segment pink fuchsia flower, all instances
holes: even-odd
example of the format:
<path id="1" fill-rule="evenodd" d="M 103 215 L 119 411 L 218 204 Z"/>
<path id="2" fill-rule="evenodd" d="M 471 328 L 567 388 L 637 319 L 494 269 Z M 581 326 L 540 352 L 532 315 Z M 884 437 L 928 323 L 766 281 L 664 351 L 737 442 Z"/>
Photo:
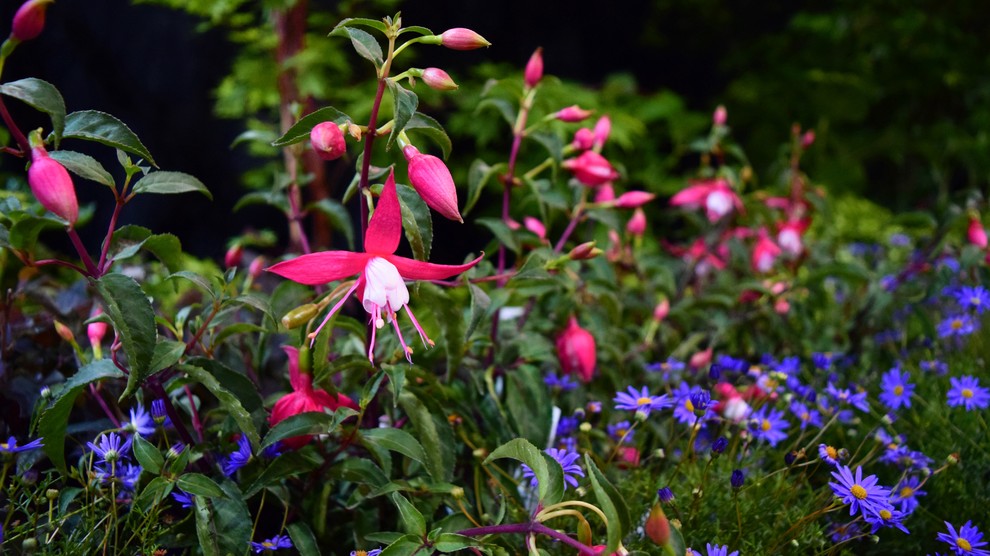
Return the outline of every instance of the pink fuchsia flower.
<path id="1" fill-rule="evenodd" d="M 618 208 L 628 209 L 631 208 L 637 208 L 650 202 L 657 196 L 655 194 L 643 191 L 631 191 L 621 194 L 615 201 L 614 206 Z"/>
<path id="2" fill-rule="evenodd" d="M 766 273 L 771 271 L 775 263 L 777 258 L 781 253 L 781 248 L 770 239 L 765 229 L 761 229 L 751 255 L 751 265 L 754 271 L 760 273 Z"/>
<path id="3" fill-rule="evenodd" d="M 564 161 L 562 166 L 573 173 L 575 178 L 581 183 L 590 187 L 600 186 L 619 177 L 619 173 L 615 170 L 605 157 L 595 151 L 587 150 L 577 157 Z"/>
<path id="4" fill-rule="evenodd" d="M 405 157 L 408 162 L 408 173 L 411 184 L 426 204 L 446 218 L 460 222 L 464 222 L 458 210 L 456 188 L 450 172 L 444 163 L 436 156 L 421 154 L 413 145 L 406 145 L 402 150 Z"/>
<path id="5" fill-rule="evenodd" d="M 425 345 L 433 345 L 408 306 L 409 295 L 404 280 L 434 280 L 445 279 L 470 269 L 480 261 L 483 255 L 464 265 L 443 265 L 419 261 L 395 255 L 401 236 L 401 212 L 392 171 L 387 179 L 376 209 L 368 226 L 365 238 L 365 252 L 331 251 L 308 254 L 268 267 L 268 271 L 306 285 L 319 285 L 357 275 L 358 279 L 331 310 L 315 332 L 309 336 L 314 339 L 320 330 L 352 294 L 357 293 L 374 326 L 369 344 L 368 356 L 372 361 L 375 339 L 375 331 L 384 326 L 386 318 L 392 324 L 409 361 L 412 350 L 406 344 L 397 323 L 397 313 L 404 308 Z"/>
<path id="6" fill-rule="evenodd" d="M 542 241 L 546 242 L 547 239 L 546 234 L 546 227 L 540 220 L 526 215 L 523 220 L 523 224 L 527 230 L 533 233 Z"/>
<path id="7" fill-rule="evenodd" d="M 558 111 L 555 115 L 556 119 L 564 122 L 573 123 L 582 121 L 589 117 L 592 113 L 590 110 L 581 109 L 578 105 L 573 105 Z"/>
<path id="8" fill-rule="evenodd" d="M 596 188 L 594 201 L 601 204 L 610 203 L 616 200 L 614 188 L 611 182 L 607 182 Z"/>
<path id="9" fill-rule="evenodd" d="M 471 50 L 490 46 L 491 43 L 485 39 L 479 34 L 469 29 L 463 28 L 453 28 L 447 30 L 440 35 L 441 45 L 454 50 Z"/>
<path id="10" fill-rule="evenodd" d="M 777 239 L 777 243 L 784 252 L 792 256 L 798 256 L 804 251 L 803 236 L 807 229 L 810 223 L 806 218 L 799 220 L 789 220 L 778 225 Z"/>
<path id="11" fill-rule="evenodd" d="M 607 115 L 603 115 L 598 120 L 594 128 L 594 133 L 593 148 L 596 150 L 600 150 L 604 145 L 610 135 L 611 129 L 611 120 Z"/>
<path id="12" fill-rule="evenodd" d="M 671 206 L 682 206 L 689 209 L 705 208 L 709 222 L 715 222 L 734 210 L 742 211 L 743 207 L 739 197 L 724 178 L 698 181 L 674 195 L 670 201 Z"/>
<path id="13" fill-rule="evenodd" d="M 646 231 L 647 225 L 647 219 L 644 211 L 640 208 L 636 208 L 633 215 L 627 223 L 626 230 L 629 234 L 635 237 L 642 237 Z"/>
<path id="14" fill-rule="evenodd" d="M 712 120 L 714 126 L 722 126 L 726 125 L 727 119 L 727 111 L 724 105 L 720 105 L 716 107 L 713 113 Z"/>
<path id="15" fill-rule="evenodd" d="M 43 145 L 37 145 L 32 148 L 32 162 L 28 172 L 28 181 L 33 194 L 45 208 L 68 222 L 71 228 L 78 219 L 78 203 L 73 182 L 67 170 L 58 162 L 49 156 Z"/>
<path id="16" fill-rule="evenodd" d="M 436 90 L 445 91 L 449 91 L 458 89 L 458 85 L 453 80 L 448 73 L 441 69 L 433 67 L 423 69 L 422 79 L 428 86 Z"/>
<path id="17" fill-rule="evenodd" d="M 12 24 L 11 36 L 19 41 L 26 41 L 36 38 L 44 29 L 46 10 L 48 6 L 54 0 L 27 0 L 17 11 L 14 16 Z"/>
<path id="18" fill-rule="evenodd" d="M 341 128 L 335 122 L 329 121 L 327 122 L 322 122 L 313 127 L 310 134 L 310 142 L 313 149 L 322 160 L 331 161 L 340 158 L 346 151 L 346 142 Z"/>
<path id="19" fill-rule="evenodd" d="M 578 150 L 590 150 L 594 143 L 594 132 L 588 128 L 581 128 L 575 132 L 574 140 L 572 142 L 573 147 Z"/>
<path id="20" fill-rule="evenodd" d="M 588 383 L 593 377 L 596 367 L 596 343 L 592 333 L 580 327 L 575 317 L 571 315 L 567 327 L 556 337 L 556 346 L 558 358 L 564 375 L 577 375 L 583 382 Z"/>
<path id="21" fill-rule="evenodd" d="M 531 88 L 535 87 L 542 78 L 544 70 L 544 66 L 542 54 L 542 47 L 538 47 L 533 53 L 527 63 L 524 73 L 524 80 L 527 87 Z"/>
<path id="22" fill-rule="evenodd" d="M 291 346 L 282 346 L 289 359 L 289 368 L 290 382 L 293 391 L 285 395 L 276 402 L 269 418 L 269 424 L 273 426 L 291 416 L 308 412 L 322 412 L 326 409 L 334 411 L 341 406 L 345 406 L 355 410 L 359 410 L 358 406 L 347 396 L 340 394 L 334 396 L 321 389 L 314 389 L 312 383 L 312 375 L 300 368 L 299 350 Z M 302 435 L 282 440 L 282 444 L 291 449 L 299 449 L 311 441 L 312 435 Z"/>
<path id="23" fill-rule="evenodd" d="M 970 216 L 969 225 L 967 231 L 967 236 L 969 243 L 983 249 L 987 248 L 988 244 L 988 240 L 986 232 L 978 216 L 972 215 L 974 216 Z"/>

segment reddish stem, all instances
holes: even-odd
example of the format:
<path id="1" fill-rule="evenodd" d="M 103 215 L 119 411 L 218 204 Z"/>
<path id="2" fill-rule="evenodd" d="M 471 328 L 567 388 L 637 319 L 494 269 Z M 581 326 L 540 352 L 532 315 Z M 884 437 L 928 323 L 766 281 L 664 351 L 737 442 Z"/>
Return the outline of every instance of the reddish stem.
<path id="1" fill-rule="evenodd" d="M 203 426 L 198 414 L 198 410 L 194 402 L 191 389 L 188 385 L 184 385 L 184 390 L 186 393 L 193 422 L 193 426 L 201 443 L 204 441 L 204 437 Z"/>
<path id="2" fill-rule="evenodd" d="M 362 196 L 360 200 L 361 222 L 361 232 L 359 240 L 360 252 L 364 250 L 363 245 L 368 223 L 368 210 L 367 203 L 363 196 L 364 192 L 370 187 L 369 178 L 373 142 L 377 134 L 377 118 L 387 83 L 387 75 L 383 75 L 379 80 L 375 98 L 370 115 L 367 130 L 364 134 L 365 141 L 359 185 L 359 189 Z"/>
<path id="3" fill-rule="evenodd" d="M 97 267 L 99 273 L 98 277 L 106 273 L 111 262 L 107 260 L 109 250 L 113 235 L 119 215 L 125 201 L 118 197 L 116 203 L 108 228 Z"/>
<path id="4" fill-rule="evenodd" d="M 97 268 L 85 248 L 75 229 L 70 227 L 66 230 L 73 245 L 87 270 L 88 275 L 95 278 L 99 278 L 99 273 Z"/>
<path id="5" fill-rule="evenodd" d="M 1 97 L 0 100 L 0 115 L 4 121 L 16 142 L 24 153 L 29 153 L 31 149 L 28 139 L 14 122 L 7 109 Z"/>
<path id="6" fill-rule="evenodd" d="M 478 536 L 496 534 L 530 534 L 532 533 L 543 534 L 560 541 L 578 550 L 580 554 L 584 554 L 593 556 L 597 553 L 592 548 L 578 541 L 563 533 L 550 528 L 540 523 L 534 522 L 529 523 L 507 524 L 477 527 L 460 531 L 459 534 L 467 536 Z"/>
<path id="7" fill-rule="evenodd" d="M 89 383 L 89 389 L 91 394 L 97 401 L 106 415 L 117 429 L 121 428 L 121 424 L 120 421 L 111 410 L 106 402 L 99 393 L 94 383 Z"/>

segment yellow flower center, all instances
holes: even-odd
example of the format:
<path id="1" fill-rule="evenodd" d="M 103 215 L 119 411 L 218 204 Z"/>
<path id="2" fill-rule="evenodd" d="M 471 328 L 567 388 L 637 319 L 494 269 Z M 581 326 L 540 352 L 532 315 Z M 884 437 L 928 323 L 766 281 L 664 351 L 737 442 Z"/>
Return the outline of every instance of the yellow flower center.
<path id="1" fill-rule="evenodd" d="M 637 399 L 637 405 L 639 406 L 643 406 L 652 404 L 652 399 L 649 397 L 641 397 Z"/>
<path id="2" fill-rule="evenodd" d="M 769 420 L 764 419 L 761 424 L 761 428 L 763 432 L 769 431 L 772 427 L 772 425 Z"/>
<path id="3" fill-rule="evenodd" d="M 837 455 L 837 451 L 834 447 L 830 446 L 826 446 L 826 447 L 825 451 L 829 458 L 836 459 Z"/>
<path id="4" fill-rule="evenodd" d="M 862 500 L 866 499 L 868 494 L 865 488 L 858 484 L 856 484 L 851 487 L 850 491 L 857 499 Z"/>
<path id="5" fill-rule="evenodd" d="M 972 550 L 972 547 L 969 541 L 961 537 L 956 539 L 956 545 L 961 549 L 968 552 Z"/>
<path id="6" fill-rule="evenodd" d="M 973 397 L 974 394 L 972 389 L 966 388 L 964 389 L 963 389 L 961 393 L 962 397 L 969 399 Z"/>
<path id="7" fill-rule="evenodd" d="M 913 488 L 909 486 L 904 486 L 900 491 L 900 497 L 903 498 L 907 498 L 913 495 L 914 490 Z"/>
<path id="8" fill-rule="evenodd" d="M 951 323 L 951 327 L 953 330 L 957 330 L 961 329 L 963 325 L 963 321 L 960 319 L 954 319 Z"/>
<path id="9" fill-rule="evenodd" d="M 694 410 L 694 407 L 690 399 L 686 399 L 684 405 L 687 410 L 691 412 L 695 411 Z"/>
<path id="10" fill-rule="evenodd" d="M 810 420 L 810 414 L 809 412 L 805 412 L 801 414 L 801 420 L 806 421 Z"/>
<path id="11" fill-rule="evenodd" d="M 898 385 L 894 387 L 893 391 L 896 396 L 900 396 L 902 395 L 904 391 L 904 387 L 902 385 Z"/>
<path id="12" fill-rule="evenodd" d="M 981 300 L 979 297 L 973 296 L 970 299 L 970 303 L 973 307 L 977 307 L 981 305 Z"/>
<path id="13" fill-rule="evenodd" d="M 891 511 L 890 511 L 886 509 L 881 509 L 879 513 L 879 515 L 883 520 L 887 520 L 891 519 L 892 515 Z"/>

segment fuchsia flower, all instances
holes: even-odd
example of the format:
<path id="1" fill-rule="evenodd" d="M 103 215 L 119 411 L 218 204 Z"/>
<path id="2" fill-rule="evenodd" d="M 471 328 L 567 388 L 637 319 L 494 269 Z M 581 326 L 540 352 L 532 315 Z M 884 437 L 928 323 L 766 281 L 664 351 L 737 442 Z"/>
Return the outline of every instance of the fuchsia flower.
<path id="1" fill-rule="evenodd" d="M 69 222 L 69 227 L 73 227 L 78 218 L 78 203 L 73 182 L 67 170 L 58 162 L 49 156 L 43 145 L 38 145 L 31 148 L 32 163 L 28 170 L 28 181 L 33 194 L 44 207 L 58 216 Z"/>
<path id="2" fill-rule="evenodd" d="M 727 111 L 724 105 L 718 105 L 714 111 L 712 117 L 713 125 L 718 126 L 722 126 L 726 125 L 727 119 Z"/>
<path id="3" fill-rule="evenodd" d="M 576 375 L 585 383 L 590 382 L 594 374 L 596 366 L 596 342 L 591 333 L 580 327 L 575 317 L 571 315 L 567 327 L 556 337 L 556 345 L 558 357 L 564 375 Z"/>
<path id="4" fill-rule="evenodd" d="M 326 122 L 322 122 L 313 127 L 310 134 L 310 142 L 314 151 L 322 160 L 331 161 L 340 158 L 346 151 L 346 143 L 343 133 L 338 125 L 330 120 Z"/>
<path id="5" fill-rule="evenodd" d="M 627 223 L 626 230 L 630 235 L 637 237 L 642 237 L 646 230 L 647 226 L 647 219 L 644 211 L 640 208 L 636 208 L 633 215 Z"/>
<path id="6" fill-rule="evenodd" d="M 17 11 L 14 16 L 12 24 L 11 36 L 20 41 L 26 41 L 36 38 L 43 30 L 45 22 L 46 9 L 54 0 L 27 0 Z"/>
<path id="7" fill-rule="evenodd" d="M 617 178 L 619 174 L 612 166 L 607 159 L 597 152 L 591 150 L 587 150 L 577 157 L 564 161 L 562 166 L 573 173 L 575 178 L 581 183 L 590 187 L 600 186 Z"/>
<path id="8" fill-rule="evenodd" d="M 312 375 L 300 369 L 299 350 L 291 346 L 282 346 L 289 359 L 289 367 L 290 381 L 293 391 L 280 398 L 273 407 L 268 423 L 273 426 L 291 416 L 307 412 L 323 412 L 325 408 L 334 411 L 341 406 L 345 406 L 355 410 L 359 410 L 358 406 L 348 397 L 342 394 L 334 396 L 321 389 L 314 389 L 312 385 Z M 311 440 L 312 435 L 302 435 L 282 440 L 282 444 L 292 449 L 300 449 Z"/>
<path id="9" fill-rule="evenodd" d="M 542 47 L 538 47 L 531 56 L 525 68 L 524 77 L 525 84 L 529 88 L 535 87 L 542 78 L 544 69 L 544 65 L 542 55 Z"/>
<path id="10" fill-rule="evenodd" d="M 792 256 L 799 256 L 804 250 L 803 238 L 802 237 L 808 228 L 810 223 L 806 218 L 799 220 L 790 220 L 778 225 L 778 230 L 776 238 L 777 243 L 782 250 Z"/>
<path id="11" fill-rule="evenodd" d="M 573 139 L 572 146 L 578 150 L 588 150 L 594 145 L 594 132 L 588 128 L 581 128 L 575 132 L 574 141 Z"/>
<path id="12" fill-rule="evenodd" d="M 546 242 L 547 238 L 545 225 L 539 220 L 533 217 L 527 216 L 523 218 L 523 224 L 527 230 L 535 234 L 542 241 Z"/>
<path id="13" fill-rule="evenodd" d="M 570 123 L 574 123 L 582 121 L 590 116 L 592 112 L 581 108 L 577 105 L 572 105 L 558 111 L 555 115 L 556 118 L 561 121 Z"/>
<path id="14" fill-rule="evenodd" d="M 408 173 L 411 184 L 427 205 L 448 219 L 463 222 L 458 210 L 456 188 L 450 172 L 444 163 L 437 156 L 421 154 L 413 145 L 406 145 L 402 150 L 404 155 L 408 162 Z"/>
<path id="15" fill-rule="evenodd" d="M 433 67 L 423 69 L 422 79 L 428 86 L 436 90 L 445 91 L 455 90 L 459 87 L 453 80 L 448 73 L 441 69 Z"/>
<path id="16" fill-rule="evenodd" d="M 395 255 L 400 240 L 402 223 L 393 170 L 386 181 L 376 209 L 368 226 L 365 238 L 365 252 L 329 251 L 309 254 L 276 264 L 266 270 L 305 285 L 324 284 L 358 274 L 358 279 L 332 309 L 311 337 L 315 339 L 320 330 L 352 294 L 356 292 L 374 325 L 369 345 L 368 356 L 372 361 L 376 330 L 384 326 L 386 318 L 393 325 L 407 358 L 411 363 L 411 349 L 406 344 L 397 323 L 397 313 L 404 307 L 425 345 L 433 345 L 407 305 L 409 294 L 404 280 L 432 280 L 445 279 L 470 269 L 482 259 L 483 255 L 464 265 L 443 265 L 419 261 Z"/>
<path id="17" fill-rule="evenodd" d="M 971 216 L 967 232 L 967 235 L 969 243 L 983 249 L 987 248 L 988 244 L 988 240 L 986 232 L 978 216 Z"/>
<path id="18" fill-rule="evenodd" d="M 611 120 L 607 115 L 603 115 L 598 120 L 594 128 L 594 136 L 593 147 L 597 150 L 601 149 L 609 137 L 611 130 Z"/>
<path id="19" fill-rule="evenodd" d="M 454 50 L 471 50 L 490 46 L 491 43 L 472 30 L 464 28 L 452 28 L 447 30 L 440 35 L 441 45 Z"/>
<path id="20" fill-rule="evenodd" d="M 724 178 L 696 181 L 673 196 L 670 201 L 671 206 L 682 206 L 689 209 L 705 208 L 709 222 L 715 222 L 734 210 L 742 211 L 743 207 L 739 197 Z"/>
<path id="21" fill-rule="evenodd" d="M 765 229 L 761 228 L 752 252 L 751 264 L 754 272 L 762 273 L 766 273 L 770 271 L 775 263 L 777 258 L 781 253 L 781 249 L 768 235 Z"/>

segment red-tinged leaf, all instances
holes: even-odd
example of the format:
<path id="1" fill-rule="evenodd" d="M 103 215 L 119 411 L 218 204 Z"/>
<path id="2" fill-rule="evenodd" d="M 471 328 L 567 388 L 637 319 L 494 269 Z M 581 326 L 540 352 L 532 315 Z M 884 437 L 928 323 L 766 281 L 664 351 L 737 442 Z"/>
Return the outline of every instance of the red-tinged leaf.
<path id="1" fill-rule="evenodd" d="M 265 270 L 302 284 L 309 285 L 317 285 L 324 284 L 358 274 L 362 272 L 369 258 L 369 254 L 344 251 L 328 251 L 303 255 L 296 258 L 278 263 Z"/>
<path id="2" fill-rule="evenodd" d="M 369 253 L 382 254 L 393 254 L 398 247 L 402 231 L 401 210 L 397 195 L 393 169 L 389 174 L 384 186 L 374 213 L 367 228 L 365 240 L 365 251 Z"/>
<path id="3" fill-rule="evenodd" d="M 392 255 L 384 258 L 394 265 L 404 279 L 413 280 L 430 280 L 445 279 L 465 271 L 471 268 L 483 259 L 484 255 L 483 253 L 479 257 L 468 263 L 461 265 L 445 265 L 425 262 Z"/>

